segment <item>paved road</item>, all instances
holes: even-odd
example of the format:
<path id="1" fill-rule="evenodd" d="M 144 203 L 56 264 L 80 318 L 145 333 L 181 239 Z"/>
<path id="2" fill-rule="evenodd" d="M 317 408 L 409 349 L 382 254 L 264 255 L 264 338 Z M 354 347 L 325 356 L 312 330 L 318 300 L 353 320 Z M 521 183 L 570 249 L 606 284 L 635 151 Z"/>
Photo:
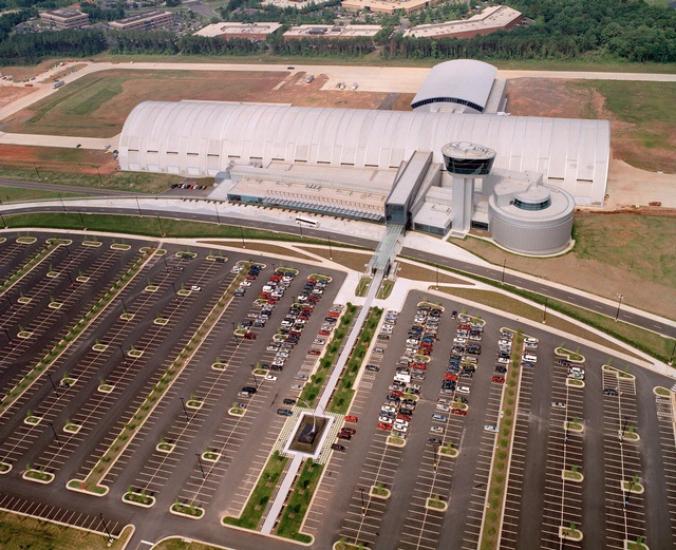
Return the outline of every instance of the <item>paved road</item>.
<path id="1" fill-rule="evenodd" d="M 545 295 L 555 299 L 571 303 L 614 318 L 617 307 L 592 298 L 587 298 L 549 284 L 544 281 L 538 282 L 506 272 L 504 279 L 505 283 Z M 498 267 L 483 267 L 471 263 L 408 248 L 403 248 L 401 254 L 411 258 L 465 271 L 471 274 L 490 278 L 497 281 L 502 280 L 502 270 Z M 620 309 L 619 320 L 639 325 L 672 338 L 676 338 L 676 327 L 635 312 Z M 325 230 L 305 228 L 304 235 L 327 238 L 348 244 L 371 248 L 375 248 L 377 241 L 337 234 Z M 290 228 L 283 224 L 234 218 L 221 215 L 219 220 L 223 223 L 255 228 L 289 232 Z M 170 215 L 175 218 L 216 221 L 216 216 L 194 213 L 176 213 Z M 128 213 L 129 209 L 98 207 L 90 207 L 82 212 L 99 212 Z M 44 207 L 29 207 L 13 210 L 13 212 L 63 211 L 50 205 Z M 144 209 L 141 213 L 154 216 L 168 216 L 166 211 Z M 77 207 L 69 206 L 68 212 L 78 212 Z"/>

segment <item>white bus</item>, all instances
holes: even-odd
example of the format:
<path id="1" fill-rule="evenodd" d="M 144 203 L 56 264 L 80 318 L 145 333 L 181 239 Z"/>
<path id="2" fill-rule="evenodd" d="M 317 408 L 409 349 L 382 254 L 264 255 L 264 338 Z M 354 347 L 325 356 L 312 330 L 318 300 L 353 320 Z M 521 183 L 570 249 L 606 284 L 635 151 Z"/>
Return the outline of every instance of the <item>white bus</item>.
<path id="1" fill-rule="evenodd" d="M 313 220 L 307 218 L 299 217 L 296 217 L 296 222 L 300 224 L 305 224 L 308 226 L 313 227 L 317 227 L 319 224 Z"/>

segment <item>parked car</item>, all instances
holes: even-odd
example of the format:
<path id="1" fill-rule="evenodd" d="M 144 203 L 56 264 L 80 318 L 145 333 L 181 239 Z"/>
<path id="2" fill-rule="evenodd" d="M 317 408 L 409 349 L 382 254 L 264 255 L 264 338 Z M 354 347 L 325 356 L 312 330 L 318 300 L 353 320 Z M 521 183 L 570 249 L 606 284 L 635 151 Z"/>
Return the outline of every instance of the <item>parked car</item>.
<path id="1" fill-rule="evenodd" d="M 346 447 L 343 445 L 338 443 L 334 443 L 331 445 L 331 449 L 337 451 L 344 452 L 346 451 Z"/>
<path id="2" fill-rule="evenodd" d="M 293 415 L 293 413 L 290 409 L 284 408 L 278 408 L 276 412 L 279 415 L 288 417 Z"/>

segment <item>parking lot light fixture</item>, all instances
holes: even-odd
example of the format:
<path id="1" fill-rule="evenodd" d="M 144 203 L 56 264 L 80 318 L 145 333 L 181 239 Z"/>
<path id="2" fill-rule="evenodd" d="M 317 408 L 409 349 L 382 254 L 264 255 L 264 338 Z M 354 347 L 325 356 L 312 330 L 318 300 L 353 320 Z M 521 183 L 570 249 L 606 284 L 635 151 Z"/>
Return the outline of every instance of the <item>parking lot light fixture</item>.
<path id="1" fill-rule="evenodd" d="M 185 399 L 183 397 L 179 397 L 179 398 L 181 402 L 184 413 L 185 414 L 186 422 L 189 422 L 190 418 L 189 417 L 185 403 Z"/>
<path id="2" fill-rule="evenodd" d="M 104 513 L 99 513 L 99 516 L 102 522 L 103 522 L 103 526 L 105 531 L 108 536 L 108 543 L 110 546 L 114 542 L 114 538 L 108 527 L 108 522 L 104 519 L 103 514 Z"/>
<path id="3" fill-rule="evenodd" d="M 619 293 L 618 296 L 618 303 L 615 317 L 615 321 L 617 322 L 619 318 L 621 305 L 622 305 L 623 295 L 624 294 Z"/>

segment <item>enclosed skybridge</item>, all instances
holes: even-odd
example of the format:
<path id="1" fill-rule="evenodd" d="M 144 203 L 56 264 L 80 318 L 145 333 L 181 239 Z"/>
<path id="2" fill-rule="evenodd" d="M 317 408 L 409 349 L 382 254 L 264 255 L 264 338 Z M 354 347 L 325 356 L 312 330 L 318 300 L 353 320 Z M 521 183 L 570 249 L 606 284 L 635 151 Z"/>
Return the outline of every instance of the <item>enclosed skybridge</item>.
<path id="1" fill-rule="evenodd" d="M 408 161 L 401 164 L 391 191 L 387 198 L 385 205 L 385 218 L 387 229 L 386 234 L 378 246 L 371 263 L 372 272 L 382 271 L 386 275 L 392 260 L 398 252 L 399 239 L 404 232 L 411 224 L 412 215 L 411 210 L 423 182 L 432 164 L 433 156 L 431 152 L 415 151 Z"/>

